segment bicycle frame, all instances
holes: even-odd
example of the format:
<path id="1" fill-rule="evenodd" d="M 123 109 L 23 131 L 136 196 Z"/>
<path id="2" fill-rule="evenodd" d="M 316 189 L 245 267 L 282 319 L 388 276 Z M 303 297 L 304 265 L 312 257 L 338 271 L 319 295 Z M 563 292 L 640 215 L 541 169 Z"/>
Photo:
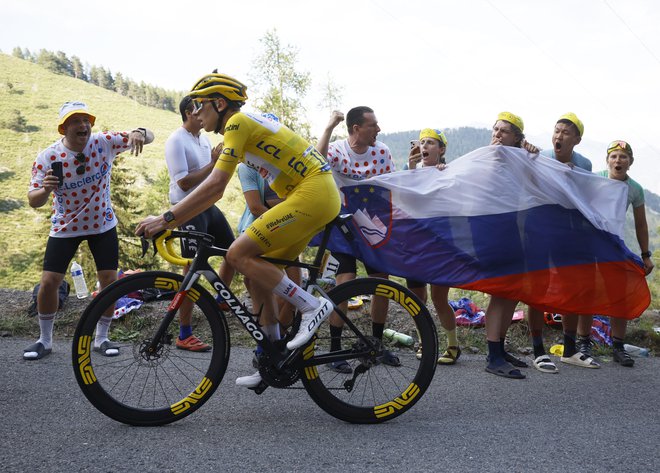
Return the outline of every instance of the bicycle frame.
<path id="1" fill-rule="evenodd" d="M 223 281 L 207 260 L 214 256 L 225 257 L 228 250 L 213 246 L 213 238 L 209 235 L 200 232 L 182 231 L 172 231 L 164 240 L 185 236 L 198 237 L 198 250 L 180 287 L 169 306 L 166 314 L 151 341 L 145 348 L 147 357 L 150 353 L 156 353 L 159 342 L 163 339 L 170 324 L 173 320 L 183 301 L 200 277 L 205 277 L 219 296 L 227 302 L 231 312 L 255 341 L 261 346 L 265 353 L 277 361 L 278 369 L 289 365 L 296 359 L 300 349 L 288 353 L 286 357 L 264 333 L 257 322 L 260 311 L 254 314 L 250 312 Z M 274 264 L 306 268 L 309 272 L 309 277 L 303 289 L 307 290 L 310 286 L 324 297 L 329 299 L 326 292 L 316 283 L 319 273 L 325 262 L 325 252 L 333 226 L 338 226 L 348 239 L 350 231 L 344 224 L 353 216 L 346 215 L 338 217 L 326 225 L 322 236 L 322 240 L 312 264 L 295 261 L 272 258 L 261 256 L 265 260 Z M 363 353 L 356 353 L 351 350 L 341 350 L 302 361 L 301 367 L 330 363 L 334 361 L 360 357 Z M 350 328 L 356 332 L 358 336 L 370 351 L 377 350 L 372 341 L 362 334 L 342 311 L 334 305 L 334 310 Z"/>

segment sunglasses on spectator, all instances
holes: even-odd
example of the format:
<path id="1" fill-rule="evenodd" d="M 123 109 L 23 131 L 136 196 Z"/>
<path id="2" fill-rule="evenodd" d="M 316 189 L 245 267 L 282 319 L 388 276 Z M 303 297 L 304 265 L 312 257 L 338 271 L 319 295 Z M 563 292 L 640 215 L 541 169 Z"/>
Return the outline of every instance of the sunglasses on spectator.
<path id="1" fill-rule="evenodd" d="M 74 157 L 75 163 L 77 167 L 76 168 L 76 173 L 77 175 L 81 175 L 85 173 L 85 164 L 86 158 L 84 154 L 85 153 L 79 152 Z"/>
<path id="2" fill-rule="evenodd" d="M 608 155 L 613 151 L 620 149 L 624 151 L 632 157 L 633 153 L 631 146 L 626 142 L 621 140 L 617 140 L 612 142 L 608 145 L 607 152 Z"/>

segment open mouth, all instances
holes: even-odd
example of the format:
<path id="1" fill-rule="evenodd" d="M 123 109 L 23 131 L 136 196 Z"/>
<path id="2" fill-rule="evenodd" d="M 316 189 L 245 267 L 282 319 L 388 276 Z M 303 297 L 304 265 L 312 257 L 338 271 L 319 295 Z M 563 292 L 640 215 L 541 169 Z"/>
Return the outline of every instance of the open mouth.
<path id="1" fill-rule="evenodd" d="M 618 165 L 613 168 L 617 171 L 621 171 L 622 170 L 622 166 Z"/>
<path id="2" fill-rule="evenodd" d="M 560 149 L 561 151 L 562 143 L 560 142 L 556 142 L 555 145 L 555 150 L 559 151 Z"/>
<path id="3" fill-rule="evenodd" d="M 429 155 L 429 153 L 427 152 L 422 152 L 422 156 L 423 158 L 427 158 Z"/>

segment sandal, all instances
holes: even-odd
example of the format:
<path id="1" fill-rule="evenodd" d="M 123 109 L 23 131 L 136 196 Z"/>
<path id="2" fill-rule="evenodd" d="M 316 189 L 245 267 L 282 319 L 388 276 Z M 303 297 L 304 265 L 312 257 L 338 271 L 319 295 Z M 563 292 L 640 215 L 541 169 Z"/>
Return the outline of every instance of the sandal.
<path id="1" fill-rule="evenodd" d="M 341 374 L 351 374 L 353 370 L 352 369 L 346 360 L 339 360 L 328 364 L 328 365 L 331 370 Z"/>
<path id="2" fill-rule="evenodd" d="M 524 379 L 526 376 L 522 373 L 510 363 L 506 362 L 499 365 L 488 364 L 484 371 L 503 377 L 514 379 Z"/>
<path id="3" fill-rule="evenodd" d="M 104 356 L 108 357 L 119 356 L 119 350 L 120 346 L 108 340 L 104 340 L 98 347 L 94 346 L 93 350 L 100 353 Z"/>
<path id="4" fill-rule="evenodd" d="M 401 366 L 401 363 L 399 359 L 395 354 L 388 350 L 382 350 L 382 356 L 378 357 L 378 361 L 386 365 L 390 366 L 397 367 Z"/>
<path id="5" fill-rule="evenodd" d="M 461 351 L 460 347 L 456 346 L 448 346 L 444 352 L 437 360 L 437 364 L 444 365 L 451 365 L 455 364 L 461 355 Z"/>
<path id="6" fill-rule="evenodd" d="M 533 364 L 534 368 L 542 372 L 547 373 L 558 373 L 559 371 L 555 364 L 552 361 L 546 353 L 534 359 Z"/>
<path id="7" fill-rule="evenodd" d="M 529 366 L 526 362 L 522 360 L 517 358 L 511 354 L 505 351 L 504 354 L 504 360 L 506 361 L 515 367 L 522 368 L 526 368 Z"/>
<path id="8" fill-rule="evenodd" d="M 38 341 L 24 349 L 23 359 L 28 361 L 32 361 L 41 359 L 48 355 L 52 352 L 51 348 L 46 349 L 42 342 Z"/>
<path id="9" fill-rule="evenodd" d="M 560 357 L 561 362 L 581 367 L 595 369 L 600 368 L 600 364 L 595 361 L 592 357 L 587 356 L 580 352 L 576 352 L 576 353 L 569 357 Z"/>

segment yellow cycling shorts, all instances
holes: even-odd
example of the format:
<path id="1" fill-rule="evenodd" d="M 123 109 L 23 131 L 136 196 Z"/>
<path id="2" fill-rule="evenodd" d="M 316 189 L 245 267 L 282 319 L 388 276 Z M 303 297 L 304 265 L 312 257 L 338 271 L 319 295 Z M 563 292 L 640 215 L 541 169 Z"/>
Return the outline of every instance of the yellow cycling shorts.
<path id="1" fill-rule="evenodd" d="M 245 233 L 262 248 L 265 256 L 284 259 L 295 259 L 305 248 L 314 235 L 321 231 L 326 224 L 331 221 L 338 215 L 340 208 L 340 198 L 338 190 L 331 172 L 324 172 L 306 178 L 293 189 L 287 196 L 286 200 L 273 207 L 259 217 L 246 229 Z"/>

